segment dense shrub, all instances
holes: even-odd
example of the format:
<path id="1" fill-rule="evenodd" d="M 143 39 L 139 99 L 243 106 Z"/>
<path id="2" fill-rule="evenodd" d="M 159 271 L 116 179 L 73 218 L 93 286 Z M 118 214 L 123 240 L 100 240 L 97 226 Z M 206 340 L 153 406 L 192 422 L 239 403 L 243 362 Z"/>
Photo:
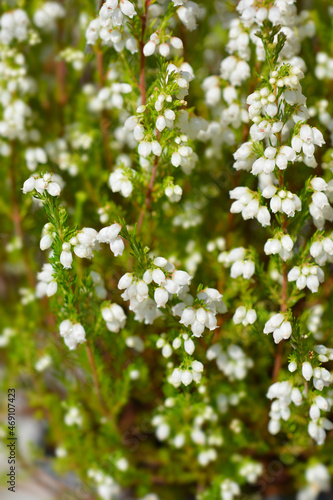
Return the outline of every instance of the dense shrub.
<path id="1" fill-rule="evenodd" d="M 331 97 L 333 73 L 332 8 L 327 0 L 306 4 L 292 0 L 243 0 L 239 2 L 174 0 L 124 0 L 51 2 L 3 0 L 0 9 L 0 151 L 4 185 L 1 205 L 2 235 L 1 291 L 3 298 L 1 347 L 3 410 L 7 408 L 6 390 L 10 387 L 25 396 L 37 419 L 47 421 L 46 446 L 52 456 L 52 468 L 59 474 L 73 472 L 82 482 L 75 498 L 117 499 L 125 492 L 130 499 L 167 499 L 231 500 L 244 494 L 254 499 L 272 492 L 297 494 L 299 500 L 311 500 L 330 487 L 333 424 L 330 419 L 333 348 L 332 343 L 333 182 Z M 0 429 L 4 438 L 9 430 L 7 420 Z"/>

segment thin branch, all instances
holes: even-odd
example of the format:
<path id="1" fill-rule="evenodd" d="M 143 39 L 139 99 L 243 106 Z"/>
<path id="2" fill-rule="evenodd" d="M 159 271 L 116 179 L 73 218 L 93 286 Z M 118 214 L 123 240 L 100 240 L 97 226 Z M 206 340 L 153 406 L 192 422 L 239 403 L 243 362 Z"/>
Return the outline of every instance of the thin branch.
<path id="1" fill-rule="evenodd" d="M 89 362 L 92 372 L 94 383 L 99 400 L 104 413 L 104 414 L 109 415 L 109 413 L 106 407 L 103 399 L 99 382 L 97 374 L 97 371 L 95 362 L 92 351 L 89 345 L 85 344 L 86 351 Z"/>
<path id="2" fill-rule="evenodd" d="M 23 245 L 24 239 L 24 235 L 22 226 L 22 222 L 17 195 L 16 178 L 16 158 L 15 151 L 16 145 L 13 141 L 11 144 L 11 159 L 9 169 L 9 173 L 11 188 L 12 215 L 12 217 L 16 234 Z M 30 264 L 27 252 L 25 248 L 23 248 L 22 255 L 26 270 L 28 281 L 31 288 L 35 288 L 35 277 Z"/>
<path id="3" fill-rule="evenodd" d="M 56 69 L 57 91 L 58 89 L 57 101 L 60 107 L 62 107 L 66 104 L 67 100 L 67 96 L 65 87 L 66 65 L 64 60 L 60 60 L 56 62 Z"/>
<path id="4" fill-rule="evenodd" d="M 146 93 L 145 70 L 145 56 L 143 51 L 144 45 L 145 32 L 146 28 L 147 12 L 150 2 L 149 0 L 145 0 L 144 7 L 144 12 L 142 16 L 142 22 L 141 37 L 139 42 L 140 62 L 140 74 L 139 83 L 141 98 L 142 105 L 146 105 Z"/>
<path id="5" fill-rule="evenodd" d="M 145 205 L 142 209 L 140 215 L 137 226 L 137 231 L 139 234 L 143 222 L 146 211 L 151 211 L 152 205 L 152 195 L 158 167 L 158 156 L 155 156 L 155 159 L 152 174 L 146 193 L 145 201 Z"/>
<path id="6" fill-rule="evenodd" d="M 111 159 L 109 147 L 108 132 L 109 119 L 104 109 L 101 115 L 100 123 L 100 127 L 102 138 L 104 155 L 106 164 L 109 169 L 111 163 Z M 101 49 L 99 47 L 96 51 L 97 65 L 98 80 L 99 88 L 103 88 L 105 81 L 103 54 Z"/>

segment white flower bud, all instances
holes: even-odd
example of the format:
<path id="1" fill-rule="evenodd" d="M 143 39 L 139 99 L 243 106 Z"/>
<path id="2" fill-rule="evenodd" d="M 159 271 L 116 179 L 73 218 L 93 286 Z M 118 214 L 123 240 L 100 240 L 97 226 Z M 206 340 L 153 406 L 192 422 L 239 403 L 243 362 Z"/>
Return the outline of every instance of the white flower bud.
<path id="1" fill-rule="evenodd" d="M 305 380 L 309 381 L 311 378 L 313 374 L 313 369 L 310 363 L 308 362 L 304 362 L 302 365 L 302 374 L 305 379 Z"/>
<path id="2" fill-rule="evenodd" d="M 131 273 L 127 273 L 121 277 L 118 283 L 118 288 L 121 290 L 125 289 L 129 287 L 133 281 L 133 276 Z"/>
<path id="3" fill-rule="evenodd" d="M 322 240 L 323 247 L 325 252 L 329 255 L 332 256 L 333 254 L 333 240 L 327 237 Z"/>
<path id="4" fill-rule="evenodd" d="M 140 143 L 138 147 L 138 151 L 139 155 L 144 157 L 144 158 L 148 157 L 151 153 L 152 150 L 151 143 L 144 141 L 140 142 Z"/>
<path id="5" fill-rule="evenodd" d="M 145 57 L 147 57 L 153 55 L 155 51 L 156 45 L 153 41 L 149 40 L 144 46 L 143 49 L 143 53 Z"/>
<path id="6" fill-rule="evenodd" d="M 162 441 L 166 440 L 169 436 L 170 432 L 170 428 L 168 424 L 164 423 L 163 423 L 157 427 L 156 434 L 157 438 L 161 441 Z"/>
<path id="7" fill-rule="evenodd" d="M 282 204 L 281 198 L 277 195 L 274 195 L 271 199 L 270 203 L 270 207 L 273 213 L 276 213 L 281 210 Z"/>
<path id="8" fill-rule="evenodd" d="M 302 395 L 299 389 L 297 388 L 293 388 L 291 394 L 291 399 L 293 403 L 297 406 L 301 404 L 302 402 Z"/>
<path id="9" fill-rule="evenodd" d="M 48 193 L 52 196 L 59 196 L 59 195 L 61 191 L 61 187 L 55 182 L 50 182 L 47 187 L 47 189 Z"/>
<path id="10" fill-rule="evenodd" d="M 170 42 L 173 47 L 178 50 L 182 49 L 183 47 L 183 43 L 181 39 L 177 37 L 171 37 Z"/>
<path id="11" fill-rule="evenodd" d="M 310 184 L 315 191 L 324 191 L 326 190 L 328 185 L 327 184 L 324 179 L 323 179 L 319 177 L 316 177 L 312 179 Z"/>
<path id="12" fill-rule="evenodd" d="M 245 319 L 247 312 L 245 307 L 243 306 L 241 306 L 236 309 L 236 310 L 233 317 L 233 322 L 236 324 L 240 324 Z"/>
<path id="13" fill-rule="evenodd" d="M 310 289 L 312 293 L 316 293 L 318 291 L 319 285 L 320 284 L 319 281 L 318 277 L 313 275 L 311 275 L 306 278 L 306 286 Z"/>
<path id="14" fill-rule="evenodd" d="M 195 349 L 195 345 L 192 339 L 188 339 L 184 341 L 184 348 L 186 352 L 190 355 L 192 355 Z"/>
<path id="15" fill-rule="evenodd" d="M 162 257 L 157 257 L 154 259 L 154 263 L 157 267 L 161 267 L 164 268 L 167 264 L 168 263 L 167 259 L 166 259 Z"/>
<path id="16" fill-rule="evenodd" d="M 191 364 L 193 370 L 198 373 L 202 373 L 204 369 L 204 365 L 199 361 L 196 360 L 192 362 L 192 366 Z"/>
<path id="17" fill-rule="evenodd" d="M 285 340 L 289 339 L 292 333 L 292 329 L 291 324 L 289 321 L 284 321 L 280 327 L 280 330 L 282 335 Z"/>
<path id="18" fill-rule="evenodd" d="M 244 219 L 245 220 L 253 218 L 256 216 L 257 216 L 259 209 L 259 204 L 258 200 L 254 199 L 243 209 L 242 214 L 242 215 Z"/>
<path id="19" fill-rule="evenodd" d="M 145 131 L 144 127 L 140 124 L 137 124 L 134 128 L 133 133 L 135 140 L 139 142 L 143 140 L 144 139 Z"/>
<path id="20" fill-rule="evenodd" d="M 178 337 L 173 341 L 172 345 L 174 349 L 178 349 L 181 345 L 181 343 L 182 343 L 180 338 Z"/>
<path id="21" fill-rule="evenodd" d="M 170 53 L 170 48 L 168 44 L 166 43 L 161 43 L 159 47 L 159 52 L 162 57 L 168 57 Z"/>
<path id="22" fill-rule="evenodd" d="M 191 326 L 191 328 L 193 335 L 197 337 L 201 337 L 202 333 L 203 333 L 204 329 L 205 328 L 203 324 L 196 320 L 195 320 Z"/>
<path id="23" fill-rule="evenodd" d="M 258 222 L 264 227 L 265 227 L 271 224 L 270 223 L 271 217 L 267 207 L 261 206 L 258 211 L 257 218 Z"/>
<path id="24" fill-rule="evenodd" d="M 48 284 L 46 290 L 46 295 L 49 297 L 53 296 L 57 291 L 57 282 L 53 280 L 49 283 Z"/>
<path id="25" fill-rule="evenodd" d="M 180 323 L 185 325 L 186 326 L 193 324 L 196 318 L 196 314 L 194 309 L 190 307 L 184 309 L 183 314 L 182 312 Z"/>
<path id="26" fill-rule="evenodd" d="M 123 14 L 131 18 L 133 18 L 136 13 L 134 6 L 129 0 L 121 0 L 119 4 L 120 9 Z"/>
<path id="27" fill-rule="evenodd" d="M 110 226 L 101 229 L 96 237 L 97 240 L 102 243 L 109 243 L 117 237 L 122 227 L 119 223 L 115 223 Z"/>
<path id="28" fill-rule="evenodd" d="M 284 235 L 281 240 L 282 247 L 286 250 L 289 251 L 291 251 L 293 247 L 293 241 L 289 235 Z"/>
<path id="29" fill-rule="evenodd" d="M 110 248 L 114 255 L 116 257 L 120 255 L 121 256 L 125 247 L 123 239 L 119 236 L 117 236 L 110 244 Z"/>
<path id="30" fill-rule="evenodd" d="M 175 281 L 171 279 L 167 279 L 165 285 L 164 285 L 166 290 L 171 294 L 176 294 L 179 292 L 180 288 L 180 286 Z"/>
<path id="31" fill-rule="evenodd" d="M 154 293 L 154 299 L 157 305 L 157 307 L 161 307 L 164 308 L 169 298 L 169 295 L 167 291 L 163 288 L 157 288 Z"/>
<path id="32" fill-rule="evenodd" d="M 175 369 L 174 369 L 172 373 L 170 379 L 170 383 L 171 381 L 172 385 L 176 386 L 176 387 L 180 385 L 181 381 L 182 371 L 177 368 Z"/>
<path id="33" fill-rule="evenodd" d="M 192 373 L 188 370 L 186 370 L 182 372 L 181 377 L 181 382 L 186 386 L 187 386 L 192 382 L 193 378 Z"/>
<path id="34" fill-rule="evenodd" d="M 284 318 L 283 314 L 279 313 L 274 315 L 266 322 L 264 329 L 264 332 L 265 334 L 272 333 L 274 330 L 280 326 L 284 319 Z"/>
<path id="35" fill-rule="evenodd" d="M 257 314 L 255 310 L 253 309 L 251 309 L 247 312 L 246 317 L 246 321 L 250 324 L 254 324 L 257 318 Z"/>
<path id="36" fill-rule="evenodd" d="M 177 283 L 182 286 L 185 285 L 189 285 L 192 279 L 192 278 L 187 272 L 180 270 L 175 270 L 172 275 L 172 279 Z"/>
<path id="37" fill-rule="evenodd" d="M 65 250 L 63 250 L 60 255 L 60 263 L 62 264 L 65 269 L 69 269 L 72 267 L 73 257 L 71 251 Z"/>
<path id="38" fill-rule="evenodd" d="M 172 154 L 171 158 L 171 162 L 173 166 L 178 167 L 181 163 L 181 157 L 179 153 L 177 152 L 176 152 Z"/>
<path id="39" fill-rule="evenodd" d="M 168 358 L 172 355 L 172 349 L 170 345 L 169 344 L 165 344 L 162 349 L 162 356 L 167 359 Z"/>
<path id="40" fill-rule="evenodd" d="M 322 396 L 317 396 L 315 402 L 318 407 L 322 410 L 324 411 L 328 411 L 330 410 L 330 406 L 327 400 L 327 399 Z"/>
<path id="41" fill-rule="evenodd" d="M 282 202 L 282 210 L 288 217 L 292 217 L 296 214 L 295 213 L 296 208 L 294 203 L 291 199 L 287 198 L 284 198 Z"/>
<path id="42" fill-rule="evenodd" d="M 281 426 L 279 421 L 277 420 L 270 420 L 268 426 L 268 430 L 270 434 L 275 435 L 280 431 Z"/>
<path id="43" fill-rule="evenodd" d="M 208 319 L 208 315 L 205 309 L 201 308 L 199 308 L 196 313 L 196 320 L 202 324 L 205 325 Z"/>
<path id="44" fill-rule="evenodd" d="M 297 367 L 297 363 L 294 361 L 293 361 L 289 363 L 288 366 L 288 370 L 292 373 L 296 371 Z"/>
<path id="45" fill-rule="evenodd" d="M 77 323 L 73 325 L 73 326 L 71 335 L 75 341 L 75 342 L 79 343 L 83 343 L 86 339 L 85 338 L 85 332 L 84 328 L 81 324 Z"/>
<path id="46" fill-rule="evenodd" d="M 152 153 L 156 156 L 160 156 L 162 153 L 162 148 L 159 142 L 157 141 L 152 141 L 151 144 Z"/>
<path id="47" fill-rule="evenodd" d="M 73 325 L 71 321 L 67 319 L 67 320 L 62 321 L 59 326 L 60 335 L 63 337 L 67 336 L 71 333 L 73 326 Z"/>
<path id="48" fill-rule="evenodd" d="M 164 117 L 164 116 L 159 115 L 156 121 L 156 128 L 161 132 L 163 131 L 166 126 L 166 121 Z"/>
<path id="49" fill-rule="evenodd" d="M 294 267 L 289 271 L 288 276 L 288 281 L 296 281 L 299 277 L 301 272 L 299 267 Z"/>
<path id="50" fill-rule="evenodd" d="M 251 279 L 255 271 L 255 266 L 254 262 L 250 261 L 245 261 L 243 267 L 243 278 L 246 279 Z"/>
<path id="51" fill-rule="evenodd" d="M 160 269 L 154 269 L 151 274 L 151 277 L 154 282 L 160 286 L 166 283 L 166 278 L 164 272 Z M 148 281 L 151 282 L 151 281 L 152 280 Z"/>
<path id="52" fill-rule="evenodd" d="M 136 284 L 136 291 L 137 295 L 142 297 L 143 298 L 147 298 L 148 296 L 149 290 L 147 285 L 143 280 L 139 280 Z"/>
<path id="53" fill-rule="evenodd" d="M 164 115 L 167 120 L 174 121 L 176 118 L 175 112 L 174 111 L 170 109 L 166 109 Z"/>
<path id="54" fill-rule="evenodd" d="M 187 80 L 184 78 L 179 78 L 176 80 L 178 85 L 181 89 L 187 89 L 189 85 L 188 84 Z"/>
<path id="55" fill-rule="evenodd" d="M 34 190 L 35 188 L 36 179 L 33 177 L 31 177 L 24 182 L 22 190 L 24 194 L 25 194 Z"/>
<path id="56" fill-rule="evenodd" d="M 317 421 L 320 417 L 320 410 L 316 404 L 312 405 L 311 406 L 309 411 L 309 415 L 310 417 L 313 421 Z"/>
<path id="57" fill-rule="evenodd" d="M 325 193 L 321 192 L 315 192 L 312 196 L 312 200 L 315 206 L 319 208 L 319 209 L 323 209 L 324 207 L 329 206 L 329 202 L 327 197 Z"/>
<path id="58" fill-rule="evenodd" d="M 134 129 L 134 128 L 137 124 L 137 117 L 133 115 L 129 117 L 125 120 L 124 127 L 127 131 L 130 131 Z"/>
<path id="59" fill-rule="evenodd" d="M 281 244 L 280 240 L 275 239 L 271 239 L 270 242 L 270 250 L 272 254 L 276 254 L 280 252 L 282 248 L 282 244 Z"/>
<path id="60" fill-rule="evenodd" d="M 53 237 L 48 233 L 41 238 L 40 243 L 40 249 L 43 251 L 51 247 L 53 242 Z"/>
<path id="61" fill-rule="evenodd" d="M 275 194 L 277 190 L 276 186 L 272 185 L 268 185 L 270 186 L 266 186 L 262 192 L 262 196 L 265 198 L 269 199 L 273 197 Z"/>
<path id="62" fill-rule="evenodd" d="M 315 258 L 320 256 L 319 255 L 323 252 L 323 246 L 321 242 L 317 241 L 316 241 L 311 245 L 310 250 L 310 252 L 311 256 Z"/>

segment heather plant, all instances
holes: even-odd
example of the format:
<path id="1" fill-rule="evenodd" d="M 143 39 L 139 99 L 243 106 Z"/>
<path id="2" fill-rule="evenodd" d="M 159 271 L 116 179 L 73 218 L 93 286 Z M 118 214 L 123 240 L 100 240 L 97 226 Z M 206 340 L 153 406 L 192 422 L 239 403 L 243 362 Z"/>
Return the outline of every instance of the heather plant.
<path id="1" fill-rule="evenodd" d="M 0 7 L 0 152 L 4 183 L 2 202 L 2 332 L 0 339 L 4 411 L 6 390 L 13 386 L 46 429 L 43 448 L 34 449 L 31 460 L 46 460 L 59 478 L 71 471 L 80 483 L 74 498 L 161 500 L 167 499 L 228 500 L 243 496 L 255 499 L 272 493 L 297 495 L 297 500 L 313 500 L 322 492 L 329 492 L 332 467 L 333 346 L 332 341 L 333 185 L 332 46 L 333 10 L 328 1 L 258 0 L 195 2 L 188 0 L 24 1 L 4 1 Z M 0 430 L 5 439 L 9 428 L 6 420 Z"/>

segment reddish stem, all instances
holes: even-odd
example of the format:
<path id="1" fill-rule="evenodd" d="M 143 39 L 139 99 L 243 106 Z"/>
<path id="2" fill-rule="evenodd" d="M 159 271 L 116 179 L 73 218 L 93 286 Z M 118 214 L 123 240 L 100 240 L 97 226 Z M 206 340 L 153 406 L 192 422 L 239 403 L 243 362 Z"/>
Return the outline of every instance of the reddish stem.
<path id="1" fill-rule="evenodd" d="M 11 191 L 12 217 L 15 229 L 15 232 L 23 245 L 24 239 L 24 235 L 22 225 L 22 220 L 19 208 L 16 189 L 16 171 L 15 150 L 16 146 L 14 142 L 12 142 L 11 147 L 11 161 L 9 171 Z M 28 281 L 31 288 L 35 288 L 35 277 L 30 265 L 30 264 L 26 249 L 23 248 L 22 254 L 27 274 Z"/>
<path id="2" fill-rule="evenodd" d="M 67 103 L 67 98 L 65 86 L 66 66 L 65 61 L 61 60 L 56 62 L 56 72 L 57 84 L 58 94 L 57 98 L 59 106 L 63 106 Z"/>
<path id="3" fill-rule="evenodd" d="M 99 84 L 99 88 L 102 88 L 104 84 L 104 80 L 103 61 L 103 54 L 101 50 L 99 48 L 96 52 L 97 61 L 98 79 Z"/>
<path id="4" fill-rule="evenodd" d="M 100 126 L 102 137 L 103 146 L 105 161 L 108 167 L 111 165 L 111 160 L 109 148 L 108 137 L 108 130 L 109 120 L 105 111 L 103 110 L 100 121 Z M 100 90 L 104 86 L 105 78 L 103 67 L 104 64 L 103 59 L 103 54 L 101 50 L 97 49 L 96 53 L 97 63 L 98 81 Z"/>
<path id="5" fill-rule="evenodd" d="M 147 16 L 147 12 L 149 4 L 149 0 L 145 0 L 144 7 L 144 12 L 142 16 L 142 22 L 141 37 L 139 42 L 140 62 L 140 74 L 139 83 L 141 98 L 142 105 L 146 105 L 146 94 L 145 71 L 145 56 L 143 52 L 144 44 L 144 40 L 146 25 Z"/>

